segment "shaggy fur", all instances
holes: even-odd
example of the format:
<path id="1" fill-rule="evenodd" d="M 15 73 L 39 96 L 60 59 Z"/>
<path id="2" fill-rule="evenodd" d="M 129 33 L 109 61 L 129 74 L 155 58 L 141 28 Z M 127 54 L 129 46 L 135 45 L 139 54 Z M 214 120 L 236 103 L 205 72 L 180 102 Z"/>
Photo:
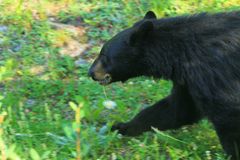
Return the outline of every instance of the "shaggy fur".
<path id="1" fill-rule="evenodd" d="M 136 23 L 132 27 L 122 31 L 105 44 L 99 57 L 94 63 L 101 62 L 106 73 L 112 76 L 111 82 L 118 81 L 124 81 L 130 78 L 143 75 L 167 79 L 173 81 L 173 87 L 171 95 L 142 111 L 132 120 L 126 123 L 121 123 L 114 125 L 112 129 L 116 130 L 125 135 L 135 136 L 141 134 L 142 132 L 151 130 L 151 127 L 155 127 L 161 130 L 174 129 L 196 122 L 206 116 L 213 124 L 216 130 L 222 145 L 227 154 L 234 159 L 240 159 L 240 12 L 209 14 L 205 13 L 191 16 L 185 16 L 161 19 L 157 20 L 154 13 L 150 11 L 146 14 L 144 19 Z M 94 73 L 98 70 L 93 65 L 90 70 L 90 75 L 94 77 Z"/>

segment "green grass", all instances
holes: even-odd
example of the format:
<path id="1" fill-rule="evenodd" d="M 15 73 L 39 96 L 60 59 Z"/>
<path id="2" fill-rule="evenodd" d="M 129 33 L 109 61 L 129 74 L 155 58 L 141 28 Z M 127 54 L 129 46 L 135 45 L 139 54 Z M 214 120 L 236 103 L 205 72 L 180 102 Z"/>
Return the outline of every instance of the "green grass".
<path id="1" fill-rule="evenodd" d="M 35 160 L 63 160 L 76 159 L 77 155 L 76 148 L 77 134 L 74 130 L 78 127 L 75 118 L 75 112 L 70 105 L 83 103 L 84 105 L 81 109 L 81 131 L 80 135 L 82 159 L 104 159 L 117 159 L 124 160 L 129 159 L 146 160 L 157 159 L 186 159 L 193 160 L 197 159 L 218 160 L 226 159 L 212 126 L 206 119 L 193 126 L 187 126 L 177 130 L 162 132 L 156 130 L 155 133 L 146 133 L 136 138 L 124 137 L 114 132 L 110 132 L 110 128 L 113 123 L 128 120 L 138 113 L 141 109 L 150 105 L 169 94 L 171 87 L 171 83 L 166 81 L 140 77 L 128 81 L 124 84 L 116 83 L 106 87 L 101 86 L 87 77 L 87 71 L 90 64 L 78 67 L 74 63 L 80 57 L 72 57 L 60 54 L 60 50 L 68 41 L 73 39 L 79 42 L 91 44 L 83 56 L 89 62 L 96 57 L 103 43 L 121 30 L 132 25 L 136 21 L 142 18 L 146 11 L 153 10 L 161 17 L 205 11 L 215 12 L 217 11 L 238 9 L 240 4 L 237 0 L 205 0 L 197 2 L 192 0 L 187 2 L 182 0 L 160 1 L 156 0 L 149 2 L 145 0 L 115 0 L 111 1 L 101 0 L 81 0 L 77 1 L 69 0 L 52 1 L 48 0 L 26 2 L 18 0 L 4 0 L 0 5 L 0 100 L 0 146 L 1 160 L 5 155 L 8 159 Z M 73 24 L 80 21 L 80 26 L 86 29 L 84 36 L 74 37 L 68 32 L 52 28 L 49 22 L 49 17 L 54 17 L 55 21 L 63 23 Z M 114 108 L 106 108 L 102 103 L 107 100 L 112 100 L 118 105 Z"/>

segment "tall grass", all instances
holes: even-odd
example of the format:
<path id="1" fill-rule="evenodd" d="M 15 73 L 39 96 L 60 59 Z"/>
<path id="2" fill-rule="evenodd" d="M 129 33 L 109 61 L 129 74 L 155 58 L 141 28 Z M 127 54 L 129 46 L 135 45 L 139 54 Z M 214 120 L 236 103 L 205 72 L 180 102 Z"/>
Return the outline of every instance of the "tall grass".
<path id="1" fill-rule="evenodd" d="M 32 160 L 99 159 L 103 160 L 108 159 L 166 159 L 170 157 L 174 159 L 211 159 L 221 160 L 225 159 L 217 138 L 212 126 L 207 121 L 203 121 L 198 125 L 183 128 L 177 131 L 160 132 L 156 130 L 156 134 L 147 133 L 136 138 L 123 137 L 115 132 L 110 132 L 110 128 L 113 123 L 120 121 L 127 121 L 143 108 L 164 97 L 170 92 L 171 83 L 164 81 L 158 81 L 142 78 L 131 80 L 123 85 L 118 83 L 109 86 L 103 91 L 102 87 L 95 83 L 86 76 L 89 65 L 78 67 L 74 65 L 78 57 L 74 58 L 60 54 L 61 47 L 68 41 L 73 39 L 82 42 L 89 42 L 92 47 L 82 54 L 86 61 L 90 61 L 98 54 L 102 44 L 116 33 L 140 20 L 148 10 L 154 10 L 160 18 L 166 16 L 174 16 L 180 14 L 186 14 L 203 11 L 211 11 L 211 12 L 236 9 L 240 5 L 238 0 L 207 0 L 197 1 L 191 0 L 187 1 L 183 0 L 154 0 L 150 1 L 144 0 L 114 0 L 110 1 L 104 0 L 61 0 L 57 1 L 43 0 L 33 0 L 29 1 L 19 0 L 5 0 L 0 2 L 0 27 L 8 28 L 0 33 L 0 114 L 0 138 L 1 160 Z M 58 23 L 66 23 L 72 20 L 79 20 L 81 27 L 86 28 L 86 35 L 74 39 L 67 31 L 53 29 L 49 22 L 52 18 Z M 103 104 L 106 97 L 118 105 L 114 108 L 106 108 Z M 37 73 L 31 71 L 41 68 L 41 72 Z"/>

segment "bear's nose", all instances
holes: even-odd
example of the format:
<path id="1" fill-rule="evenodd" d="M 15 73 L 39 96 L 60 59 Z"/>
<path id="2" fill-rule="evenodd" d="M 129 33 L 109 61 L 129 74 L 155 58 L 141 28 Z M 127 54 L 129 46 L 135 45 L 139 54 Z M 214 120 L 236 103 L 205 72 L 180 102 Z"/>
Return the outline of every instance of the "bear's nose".
<path id="1" fill-rule="evenodd" d="M 94 72 L 90 69 L 89 68 L 88 75 L 90 77 L 92 77 L 93 73 Z"/>
<path id="2" fill-rule="evenodd" d="M 92 78 L 94 80 L 96 80 L 95 77 L 94 73 L 92 69 L 89 69 L 88 74 L 88 76 Z"/>

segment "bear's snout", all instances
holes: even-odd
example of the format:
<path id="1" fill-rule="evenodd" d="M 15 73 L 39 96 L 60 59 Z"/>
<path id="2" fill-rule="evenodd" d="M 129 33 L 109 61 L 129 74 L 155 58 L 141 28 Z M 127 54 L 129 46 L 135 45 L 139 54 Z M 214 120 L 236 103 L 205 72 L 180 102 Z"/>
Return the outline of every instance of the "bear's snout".
<path id="1" fill-rule="evenodd" d="M 111 83 L 112 79 L 111 75 L 105 71 L 105 70 L 102 65 L 100 61 L 95 61 L 97 62 L 94 62 L 90 69 L 89 68 L 88 74 L 93 80 L 97 81 L 101 84 L 103 85 L 107 85 L 107 84 Z"/>
<path id="2" fill-rule="evenodd" d="M 88 76 L 90 77 L 94 80 L 96 80 L 94 74 L 93 70 L 90 68 L 88 72 Z"/>

